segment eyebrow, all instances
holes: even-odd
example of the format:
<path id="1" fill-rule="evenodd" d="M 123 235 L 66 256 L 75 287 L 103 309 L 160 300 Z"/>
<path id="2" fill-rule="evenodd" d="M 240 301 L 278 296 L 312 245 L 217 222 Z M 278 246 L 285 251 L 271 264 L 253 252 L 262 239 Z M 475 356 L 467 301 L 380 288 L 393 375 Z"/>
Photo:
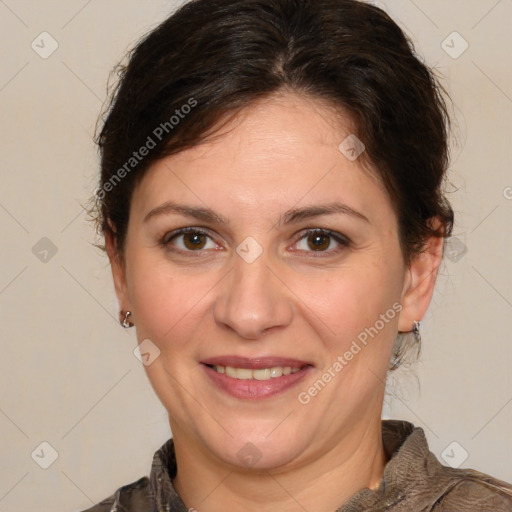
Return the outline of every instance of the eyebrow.
<path id="1" fill-rule="evenodd" d="M 367 223 L 370 223 L 369 219 L 364 215 L 358 211 L 340 202 L 335 202 L 322 205 L 305 207 L 293 209 L 286 212 L 280 219 L 278 225 L 295 223 L 307 219 L 319 216 L 339 213 L 352 216 Z"/>
<path id="2" fill-rule="evenodd" d="M 342 203 L 338 202 L 334 202 L 323 205 L 310 206 L 288 210 L 280 218 L 277 225 L 284 225 L 296 223 L 304 220 L 324 215 L 335 214 L 339 213 L 349 215 L 357 219 L 370 223 L 369 219 L 365 215 Z M 190 217 L 207 222 L 229 225 L 230 221 L 209 208 L 192 206 L 168 201 L 150 211 L 144 218 L 144 223 L 156 216 L 174 214 Z"/>
<path id="3" fill-rule="evenodd" d="M 188 217 L 192 217 L 207 222 L 223 224 L 229 224 L 229 221 L 209 208 L 202 207 L 198 207 L 175 203 L 171 201 L 168 201 L 150 211 L 144 218 L 144 222 L 146 222 L 153 217 L 162 215 L 177 214 Z"/>

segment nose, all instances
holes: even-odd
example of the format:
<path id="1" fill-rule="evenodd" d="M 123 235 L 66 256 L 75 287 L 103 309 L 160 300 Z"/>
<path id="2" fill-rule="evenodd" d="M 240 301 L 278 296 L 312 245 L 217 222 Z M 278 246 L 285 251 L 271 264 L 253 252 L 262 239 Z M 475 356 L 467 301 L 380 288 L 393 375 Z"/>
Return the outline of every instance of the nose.
<path id="1" fill-rule="evenodd" d="M 228 274 L 223 281 L 214 308 L 214 317 L 217 324 L 223 328 L 233 330 L 242 338 L 249 340 L 257 340 L 270 331 L 284 328 L 291 323 L 293 316 L 293 311 L 290 291 L 278 276 L 278 272 L 270 268 L 265 252 L 250 264 L 240 257 L 236 256 L 233 269 Z"/>

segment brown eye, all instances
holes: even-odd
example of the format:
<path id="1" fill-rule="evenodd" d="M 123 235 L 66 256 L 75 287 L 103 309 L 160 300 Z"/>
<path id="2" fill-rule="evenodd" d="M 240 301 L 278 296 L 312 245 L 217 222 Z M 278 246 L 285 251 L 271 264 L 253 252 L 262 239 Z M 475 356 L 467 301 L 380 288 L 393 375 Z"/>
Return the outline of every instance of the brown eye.
<path id="1" fill-rule="evenodd" d="M 344 248 L 349 246 L 349 240 L 341 234 L 317 228 L 305 231 L 296 244 L 298 250 L 306 252 L 310 252 L 325 253 L 329 254 L 338 252 Z"/>
<path id="2" fill-rule="evenodd" d="M 310 235 L 307 237 L 308 245 L 312 250 L 317 251 L 322 251 L 328 248 L 330 244 L 330 236 L 323 234 L 316 233 Z"/>
<path id="3" fill-rule="evenodd" d="M 162 241 L 162 245 L 171 250 L 184 253 L 189 252 L 207 252 L 202 249 L 217 249 L 218 247 L 212 239 L 209 233 L 203 231 L 197 228 L 184 228 L 167 234 Z"/>
<path id="4" fill-rule="evenodd" d="M 193 233 L 187 233 L 183 235 L 183 242 L 186 247 L 191 250 L 202 249 L 206 243 L 206 235 L 201 233 L 197 233 L 191 232 Z"/>

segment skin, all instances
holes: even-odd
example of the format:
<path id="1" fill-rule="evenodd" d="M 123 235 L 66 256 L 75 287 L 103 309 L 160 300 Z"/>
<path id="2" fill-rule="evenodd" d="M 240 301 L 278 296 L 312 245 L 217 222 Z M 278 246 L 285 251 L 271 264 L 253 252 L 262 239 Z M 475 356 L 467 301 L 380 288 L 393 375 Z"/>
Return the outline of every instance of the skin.
<path id="1" fill-rule="evenodd" d="M 361 157 L 352 163 L 337 148 L 351 132 L 350 120 L 316 100 L 286 92 L 254 103 L 226 126 L 215 140 L 155 162 L 134 191 L 124 253 L 118 255 L 112 235 L 105 238 L 121 309 L 131 311 L 139 342 L 149 338 L 162 352 L 145 370 L 153 387 L 169 414 L 179 469 L 173 483 L 187 507 L 203 511 L 222 511 L 229 502 L 233 510 L 333 511 L 363 487 L 377 488 L 387 461 L 381 439 L 381 414 L 386 374 L 397 331 L 411 331 L 414 320 L 422 319 L 431 299 L 442 252 L 442 238 L 427 239 L 426 250 L 406 266 L 399 242 L 397 218 L 385 189 L 373 172 L 363 167 Z M 218 389 L 206 375 L 201 360 L 220 355 L 293 357 L 314 365 L 302 382 L 278 395 L 261 400 L 237 399 Z M 397 302 L 402 308 L 330 382 L 306 404 L 299 403 L 297 393 L 308 390 L 366 328 L 371 326 Z M 367 221 L 341 213 L 310 218 L 285 226 L 277 222 L 288 209 L 330 203 L 339 200 L 366 217 Z M 150 211 L 168 201 L 209 208 L 230 221 L 226 225 L 168 213 L 145 218 Z M 350 239 L 348 247 L 327 236 L 321 251 L 303 233 L 306 228 L 329 229 Z M 238 245 L 250 235 L 264 250 L 256 260 L 249 264 L 235 252 Z M 193 235 L 162 238 L 181 227 L 201 227 L 209 231 L 198 252 L 190 241 Z M 250 441 L 262 457 L 249 468 L 237 454 Z M 180 255 L 172 248 L 190 252 Z"/>

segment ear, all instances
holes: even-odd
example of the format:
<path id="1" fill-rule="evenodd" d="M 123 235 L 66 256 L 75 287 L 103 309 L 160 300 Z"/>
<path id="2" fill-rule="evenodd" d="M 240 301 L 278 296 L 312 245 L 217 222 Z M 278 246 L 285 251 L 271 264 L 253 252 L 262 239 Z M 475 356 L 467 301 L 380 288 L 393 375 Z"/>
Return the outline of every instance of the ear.
<path id="1" fill-rule="evenodd" d="M 425 243 L 424 251 L 415 256 L 408 269 L 402 294 L 402 309 L 400 313 L 399 323 L 398 327 L 400 332 L 407 332 L 412 330 L 414 321 L 420 321 L 425 315 L 432 298 L 439 267 L 442 261 L 444 238 L 440 237 L 432 236 Z"/>
<path id="2" fill-rule="evenodd" d="M 112 231 L 108 230 L 105 235 L 105 246 L 110 261 L 114 285 L 115 291 L 121 311 L 131 311 L 131 308 L 126 280 L 126 276 L 125 267 L 122 256 L 120 255 L 116 245 L 115 236 L 114 234 L 115 230 Z"/>

